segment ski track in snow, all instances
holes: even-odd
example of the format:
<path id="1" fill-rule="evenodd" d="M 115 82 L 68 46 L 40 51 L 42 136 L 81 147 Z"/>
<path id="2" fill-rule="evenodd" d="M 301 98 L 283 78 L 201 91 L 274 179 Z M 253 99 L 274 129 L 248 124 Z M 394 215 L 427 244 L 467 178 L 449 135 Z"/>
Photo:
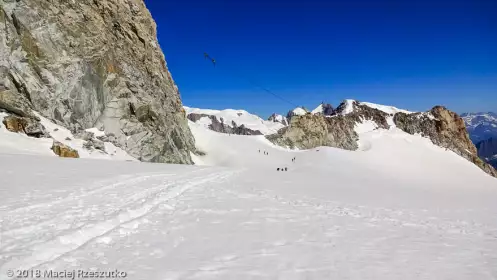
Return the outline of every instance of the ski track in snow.
<path id="1" fill-rule="evenodd" d="M 79 194 L 71 194 L 67 197 L 61 198 L 46 196 L 46 202 L 20 208 L 2 207 L 2 217 L 8 217 L 8 221 L 2 220 L 2 226 L 11 223 L 7 231 L 2 232 L 2 242 L 0 246 L 0 257 L 14 256 L 0 267 L 1 272 L 0 279 L 6 275 L 6 267 L 18 269 L 30 269 L 55 260 L 78 249 L 82 246 L 118 228 L 134 222 L 140 223 L 141 220 L 161 206 L 195 187 L 211 182 L 220 182 L 233 175 L 233 171 L 207 172 L 200 170 L 196 170 L 171 179 L 172 174 L 136 174 L 133 178 L 112 183 L 108 180 L 96 183 L 95 187 Z"/>
<path id="2" fill-rule="evenodd" d="M 385 130 L 377 129 L 366 122 L 356 128 L 361 135 L 360 150 L 353 152 L 323 147 L 306 151 L 292 151 L 274 146 L 263 137 L 225 135 L 206 130 L 199 125 L 190 123 L 198 148 L 207 154 L 197 158 L 205 163 L 224 167 L 186 166 L 88 160 L 64 160 L 52 157 L 0 155 L 0 190 L 0 279 L 7 279 L 6 270 L 13 269 L 68 270 L 81 269 L 119 270 L 128 273 L 127 279 L 280 279 L 284 280 L 301 279 L 456 279 L 497 279 L 497 181 L 467 161 L 419 136 L 408 135 L 395 129 Z M 289 167 L 289 172 L 276 172 L 277 167 Z"/>

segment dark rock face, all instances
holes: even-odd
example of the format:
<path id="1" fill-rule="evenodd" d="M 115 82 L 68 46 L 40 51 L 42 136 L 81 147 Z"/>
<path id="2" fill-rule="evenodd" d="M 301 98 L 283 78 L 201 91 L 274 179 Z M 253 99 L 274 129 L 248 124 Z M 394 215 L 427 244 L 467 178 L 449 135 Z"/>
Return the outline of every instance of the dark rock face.
<path id="1" fill-rule="evenodd" d="M 194 113 L 191 113 L 186 117 L 193 122 L 198 122 L 201 118 L 206 117 L 210 119 L 211 123 L 209 125 L 209 129 L 220 133 L 230 134 L 243 135 L 264 135 L 258 130 L 253 130 L 246 127 L 243 124 L 239 126 L 233 120 L 231 124 L 224 123 L 224 119 L 220 117 L 220 121 L 216 116 L 211 115 Z"/>
<path id="2" fill-rule="evenodd" d="M 327 103 L 323 103 L 322 105 L 323 109 L 323 115 L 328 116 L 329 116 L 333 115 L 334 111 L 334 109 L 332 105 Z"/>
<path id="3" fill-rule="evenodd" d="M 356 123 L 362 122 L 362 120 L 369 120 L 375 122 L 379 128 L 388 129 L 391 127 L 387 124 L 387 119 L 390 115 L 384 112 L 374 108 L 364 105 L 360 105 L 360 103 L 354 100 L 353 105 L 353 111 L 345 116 L 346 118 L 350 118 Z M 339 112 L 338 108 L 334 114 L 338 114 L 336 113 Z M 342 106 L 340 104 L 339 108 Z"/>
<path id="4" fill-rule="evenodd" d="M 418 133 L 425 137 L 430 138 L 433 143 L 441 147 L 449 149 L 472 162 L 492 176 L 497 177 L 497 171 L 478 157 L 476 148 L 470 139 L 467 132 L 463 119 L 455 113 L 448 110 L 444 107 L 440 106 L 436 106 L 427 113 L 416 113 L 412 114 L 398 113 L 394 115 L 394 121 L 397 127 L 410 134 Z"/>
<path id="5" fill-rule="evenodd" d="M 27 0 L 19 1 L 5 0 L 0 2 L 0 42 L 3 46 L 0 52 L 0 107 L 25 118 L 33 110 L 74 132 L 93 127 L 104 128 L 106 133 L 114 134 L 116 143 L 134 157 L 144 161 L 192 164 L 190 152 L 195 150 L 194 140 L 188 127 L 178 90 L 167 68 L 165 60 L 156 38 L 156 26 L 143 0 L 53 1 Z"/>

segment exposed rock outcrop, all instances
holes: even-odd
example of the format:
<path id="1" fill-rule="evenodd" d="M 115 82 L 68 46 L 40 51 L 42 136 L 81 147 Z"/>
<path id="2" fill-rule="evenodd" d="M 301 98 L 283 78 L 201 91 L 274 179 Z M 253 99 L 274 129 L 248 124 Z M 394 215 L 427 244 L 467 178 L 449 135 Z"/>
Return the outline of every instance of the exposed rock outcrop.
<path id="1" fill-rule="evenodd" d="M 497 172 L 493 167 L 486 163 L 478 157 L 476 148 L 469 137 L 463 119 L 453 112 L 448 110 L 444 107 L 440 106 L 436 106 L 427 113 L 416 113 L 412 114 L 398 113 L 394 115 L 394 121 L 397 127 L 410 134 L 414 134 L 418 133 L 425 137 L 430 138 L 433 143 L 441 147 L 449 149 L 472 162 L 486 172 L 493 176 L 497 177 Z"/>
<path id="2" fill-rule="evenodd" d="M 295 115 L 291 118 L 289 126 L 280 130 L 277 134 L 267 136 L 267 139 L 278 145 L 294 148 L 305 149 L 314 148 L 320 146 L 326 146 L 340 148 L 348 150 L 356 150 L 358 147 L 357 142 L 358 136 L 354 129 L 355 125 L 366 120 L 370 120 L 376 122 L 379 127 L 387 129 L 389 128 L 386 118 L 388 114 L 376 109 L 360 105 L 355 101 L 353 111 L 347 114 L 340 114 L 341 111 L 335 111 L 332 117 L 328 117 L 322 114 L 307 114 L 300 116 Z"/>
<path id="3" fill-rule="evenodd" d="M 75 132 L 92 127 L 100 127 L 113 134 L 116 142 L 131 155 L 143 161 L 180 163 L 192 163 L 189 152 L 195 149 L 194 140 L 189 130 L 177 88 L 168 70 L 156 37 L 156 26 L 142 0 L 55 1 L 25 0 L 21 1 L 3 0 L 0 4 L 0 99 L 0 107 L 24 117 L 23 112 L 34 110 Z"/>
<path id="4" fill-rule="evenodd" d="M 12 132 L 19 133 L 24 133 L 31 137 L 39 138 L 46 137 L 50 137 L 46 130 L 44 126 L 38 121 L 32 118 L 13 116 L 15 115 L 9 115 L 3 119 L 3 124 L 5 125 L 6 129 Z"/>
<path id="5" fill-rule="evenodd" d="M 327 146 L 351 150 L 357 149 L 357 144 L 358 136 L 354 129 L 354 122 L 347 118 L 341 116 L 336 118 L 326 118 L 322 115 L 317 115 L 308 114 L 301 116 L 294 116 L 290 121 L 290 125 L 280 130 L 275 134 L 266 136 L 267 139 L 278 145 L 286 147 L 304 149 L 308 149 L 320 146 Z"/>
<path id="6" fill-rule="evenodd" d="M 59 142 L 55 141 L 54 141 L 52 146 L 51 148 L 54 153 L 60 157 L 69 158 L 79 158 L 79 152 Z"/>
<path id="7" fill-rule="evenodd" d="M 320 146 L 326 146 L 354 150 L 358 148 L 357 141 L 359 137 L 355 130 L 355 125 L 367 120 L 375 123 L 377 128 L 390 129 L 389 119 L 399 128 L 410 134 L 419 134 L 430 139 L 434 144 L 451 150 L 472 162 L 490 175 L 497 177 L 497 171 L 490 165 L 478 157 L 477 150 L 468 135 L 463 119 L 456 114 L 441 106 L 437 106 L 425 113 L 406 113 L 398 111 L 383 111 L 353 100 L 347 100 L 338 106 L 330 117 L 322 114 L 307 114 L 300 116 L 294 115 L 291 119 L 289 126 L 282 129 L 275 134 L 266 136 L 269 140 L 278 145 L 286 147 L 308 149 Z"/>
<path id="8" fill-rule="evenodd" d="M 287 118 L 281 115 L 274 113 L 268 118 L 268 121 L 276 122 L 280 123 L 285 126 L 287 126 L 289 123 Z"/>
<path id="9" fill-rule="evenodd" d="M 254 130 L 247 128 L 244 124 L 240 125 L 233 121 L 229 124 L 225 123 L 223 118 L 218 119 L 216 116 L 211 115 L 194 113 L 190 113 L 187 117 L 190 121 L 196 122 L 204 117 L 210 118 L 211 122 L 208 127 L 212 130 L 221 133 L 229 134 L 244 135 L 264 135 L 258 130 Z"/>
<path id="10" fill-rule="evenodd" d="M 330 116 L 333 115 L 335 110 L 331 104 L 322 102 L 319 106 L 312 111 L 313 114 L 322 114 L 326 116 Z"/>
<path id="11" fill-rule="evenodd" d="M 306 108 L 302 106 L 303 107 L 298 107 L 294 109 L 289 111 L 286 116 L 287 119 L 290 120 L 295 116 L 302 116 L 308 114 L 310 114 L 309 110 Z"/>
<path id="12" fill-rule="evenodd" d="M 473 143 L 477 144 L 481 141 L 486 140 L 490 138 L 497 138 L 497 114 L 492 112 L 480 112 L 478 113 L 467 113 L 461 114 L 461 116 L 465 122 L 470 138 L 473 142 Z"/>

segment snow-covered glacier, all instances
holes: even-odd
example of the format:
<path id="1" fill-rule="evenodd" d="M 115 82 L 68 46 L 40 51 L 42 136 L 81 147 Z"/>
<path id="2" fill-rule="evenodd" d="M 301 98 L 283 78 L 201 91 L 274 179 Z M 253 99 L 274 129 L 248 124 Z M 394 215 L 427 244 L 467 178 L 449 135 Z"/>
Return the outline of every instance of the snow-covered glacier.
<path id="1" fill-rule="evenodd" d="M 5 145 L 0 156 L 0 279 L 8 279 L 9 270 L 67 271 L 76 269 L 125 272 L 128 279 L 495 279 L 497 275 L 497 180 L 466 160 L 420 136 L 407 134 L 394 127 L 390 129 L 362 130 L 358 152 L 322 147 L 310 150 L 289 150 L 273 145 L 263 136 L 228 135 L 212 131 L 199 124 L 189 122 L 200 154 L 193 156 L 197 166 L 172 165 L 90 159 L 62 159 L 50 156 L 7 153 Z"/>

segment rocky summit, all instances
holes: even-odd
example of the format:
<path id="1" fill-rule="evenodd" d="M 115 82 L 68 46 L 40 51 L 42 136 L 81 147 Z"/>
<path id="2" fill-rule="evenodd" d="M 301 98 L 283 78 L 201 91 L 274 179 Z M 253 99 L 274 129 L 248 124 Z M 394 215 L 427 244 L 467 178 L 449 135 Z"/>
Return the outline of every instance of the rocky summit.
<path id="1" fill-rule="evenodd" d="M 61 0 L 0 0 L 0 23 L 2 30 L 0 34 L 0 108 L 19 117 L 27 117 L 35 111 L 76 133 L 85 129 L 96 127 L 115 138 L 115 143 L 134 157 L 143 161 L 191 164 L 190 151 L 195 151 L 195 143 L 188 126 L 178 90 L 169 72 L 156 36 L 156 25 L 142 0 L 65 1 Z"/>

